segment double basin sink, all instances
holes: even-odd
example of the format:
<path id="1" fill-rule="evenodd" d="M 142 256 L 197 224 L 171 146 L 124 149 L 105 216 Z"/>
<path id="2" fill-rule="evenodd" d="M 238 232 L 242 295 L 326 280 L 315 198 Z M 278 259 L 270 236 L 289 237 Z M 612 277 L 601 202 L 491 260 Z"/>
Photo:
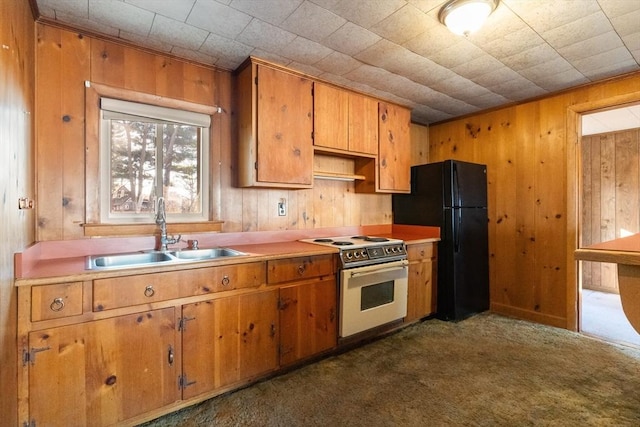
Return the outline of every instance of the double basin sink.
<path id="1" fill-rule="evenodd" d="M 92 256 L 86 256 L 86 269 L 108 269 L 173 264 L 209 260 L 246 255 L 245 253 L 226 248 L 213 248 L 209 249 L 189 249 L 173 251 L 155 251 Z"/>

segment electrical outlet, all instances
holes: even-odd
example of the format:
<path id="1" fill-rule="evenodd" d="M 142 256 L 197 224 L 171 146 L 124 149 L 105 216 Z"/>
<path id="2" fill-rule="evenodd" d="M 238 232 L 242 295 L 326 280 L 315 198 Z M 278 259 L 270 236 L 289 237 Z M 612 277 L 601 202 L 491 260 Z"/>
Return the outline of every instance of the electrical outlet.
<path id="1" fill-rule="evenodd" d="M 278 203 L 278 216 L 286 216 L 286 200 L 284 199 L 280 199 L 280 200 Z"/>

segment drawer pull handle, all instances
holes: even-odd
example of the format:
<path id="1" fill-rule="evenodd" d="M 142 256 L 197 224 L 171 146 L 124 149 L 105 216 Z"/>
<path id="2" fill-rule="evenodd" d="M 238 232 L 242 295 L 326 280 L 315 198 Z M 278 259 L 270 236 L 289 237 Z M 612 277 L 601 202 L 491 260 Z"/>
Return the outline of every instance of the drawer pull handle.
<path id="1" fill-rule="evenodd" d="M 424 249 L 423 251 L 422 249 L 420 252 L 421 257 L 424 257 L 425 253 Z"/>
<path id="2" fill-rule="evenodd" d="M 230 280 L 228 275 L 224 275 L 222 279 L 222 285 L 224 286 L 228 286 L 230 284 Z"/>
<path id="3" fill-rule="evenodd" d="M 152 285 L 147 285 L 144 291 L 144 295 L 147 297 L 152 297 L 155 293 L 155 291 Z"/>
<path id="4" fill-rule="evenodd" d="M 170 345 L 169 344 L 168 351 L 168 362 L 170 366 L 173 366 L 174 360 L 174 351 L 172 346 Z"/>
<path id="5" fill-rule="evenodd" d="M 65 306 L 64 299 L 60 297 L 58 297 L 53 300 L 50 305 L 50 309 L 55 312 L 57 312 L 61 311 L 64 307 Z"/>
<path id="6" fill-rule="evenodd" d="M 303 275 L 305 273 L 306 267 L 304 264 L 298 266 L 298 273 L 299 275 Z"/>

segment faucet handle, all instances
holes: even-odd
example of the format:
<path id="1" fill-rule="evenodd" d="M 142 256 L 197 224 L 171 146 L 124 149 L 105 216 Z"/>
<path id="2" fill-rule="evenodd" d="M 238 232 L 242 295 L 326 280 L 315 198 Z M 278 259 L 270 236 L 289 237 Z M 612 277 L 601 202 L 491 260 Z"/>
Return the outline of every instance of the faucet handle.
<path id="1" fill-rule="evenodd" d="M 198 240 L 192 239 L 194 240 L 187 240 L 188 248 L 189 249 L 193 250 L 197 250 L 198 248 Z"/>

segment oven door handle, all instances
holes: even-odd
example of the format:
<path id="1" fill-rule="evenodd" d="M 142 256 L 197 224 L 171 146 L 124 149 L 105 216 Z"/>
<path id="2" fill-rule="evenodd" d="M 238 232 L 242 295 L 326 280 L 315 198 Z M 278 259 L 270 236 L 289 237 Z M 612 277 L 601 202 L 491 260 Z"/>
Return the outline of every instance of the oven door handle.
<path id="1" fill-rule="evenodd" d="M 403 265 L 399 266 L 385 268 L 367 271 L 357 272 L 358 271 L 351 272 L 351 277 L 356 277 L 374 274 L 378 274 L 383 273 L 396 271 L 401 270 L 407 268 L 407 265 Z"/>

